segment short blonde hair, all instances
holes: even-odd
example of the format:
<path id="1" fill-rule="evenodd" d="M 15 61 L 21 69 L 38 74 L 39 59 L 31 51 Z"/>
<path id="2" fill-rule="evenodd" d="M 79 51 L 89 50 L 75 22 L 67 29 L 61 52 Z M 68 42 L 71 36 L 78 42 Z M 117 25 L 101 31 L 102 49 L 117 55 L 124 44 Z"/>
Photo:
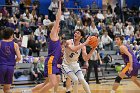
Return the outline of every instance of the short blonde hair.
<path id="1" fill-rule="evenodd" d="M 49 31 L 51 31 L 54 25 L 54 22 L 51 22 L 48 26 Z"/>
<path id="2" fill-rule="evenodd" d="M 36 57 L 34 57 L 34 61 L 32 62 L 37 63 L 38 63 L 38 58 Z"/>

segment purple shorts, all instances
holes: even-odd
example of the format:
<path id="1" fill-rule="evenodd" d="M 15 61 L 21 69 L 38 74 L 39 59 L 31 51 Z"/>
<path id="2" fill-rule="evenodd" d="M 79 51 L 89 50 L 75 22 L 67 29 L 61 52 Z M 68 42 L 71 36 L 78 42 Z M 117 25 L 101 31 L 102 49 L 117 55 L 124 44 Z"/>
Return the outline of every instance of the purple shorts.
<path id="1" fill-rule="evenodd" d="M 128 71 L 129 71 L 130 64 L 128 62 L 127 64 L 123 70 L 121 71 L 124 73 L 128 76 L 130 77 L 134 76 L 138 76 L 138 71 L 140 68 L 140 64 L 138 63 L 134 63 L 133 65 L 133 69 L 130 74 Z"/>
<path id="2" fill-rule="evenodd" d="M 49 56 L 51 57 L 46 58 L 45 62 L 44 71 L 44 76 L 47 77 L 48 77 L 48 75 L 54 74 L 58 75 L 60 72 L 61 74 L 60 69 L 57 68 L 57 62 L 54 58 L 54 56 Z"/>
<path id="3" fill-rule="evenodd" d="M 12 84 L 14 71 L 14 66 L 0 65 L 0 84 Z"/>

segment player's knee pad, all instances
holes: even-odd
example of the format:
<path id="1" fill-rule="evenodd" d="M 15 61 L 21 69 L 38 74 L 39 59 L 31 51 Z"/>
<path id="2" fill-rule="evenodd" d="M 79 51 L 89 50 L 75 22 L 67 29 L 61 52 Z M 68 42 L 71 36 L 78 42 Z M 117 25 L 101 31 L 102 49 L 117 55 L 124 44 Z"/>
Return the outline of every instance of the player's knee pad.
<path id="1" fill-rule="evenodd" d="M 119 82 L 123 79 L 119 76 L 117 76 L 115 80 L 116 83 L 121 83 Z"/>

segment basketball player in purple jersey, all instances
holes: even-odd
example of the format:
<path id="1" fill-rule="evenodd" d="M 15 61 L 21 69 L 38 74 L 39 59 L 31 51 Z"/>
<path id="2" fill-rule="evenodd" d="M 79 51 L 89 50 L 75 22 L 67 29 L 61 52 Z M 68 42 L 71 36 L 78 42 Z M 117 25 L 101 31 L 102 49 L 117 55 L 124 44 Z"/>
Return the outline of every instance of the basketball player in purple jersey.
<path id="1" fill-rule="evenodd" d="M 44 83 L 38 85 L 31 90 L 27 91 L 25 90 L 21 92 L 24 93 L 47 93 L 49 90 L 50 89 L 58 85 L 57 75 L 56 74 L 58 73 L 58 69 L 57 64 L 58 61 L 61 56 L 61 45 L 58 34 L 60 29 L 59 26 L 61 15 L 61 0 L 59 0 L 59 8 L 56 16 L 56 20 L 54 24 L 50 24 L 50 28 L 51 26 L 52 28 L 49 35 L 48 42 L 48 55 L 45 61 L 44 66 L 45 66 L 44 71 L 44 76 L 47 77 Z M 48 79 L 49 77 L 49 81 L 48 83 Z"/>
<path id="2" fill-rule="evenodd" d="M 130 77 L 131 77 L 132 81 L 140 88 L 140 83 L 137 78 L 138 72 L 138 71 L 140 68 L 140 63 L 138 62 L 136 57 L 133 52 L 129 47 L 129 46 L 123 44 L 123 37 L 121 36 L 116 36 L 115 41 L 118 46 L 119 46 L 120 52 L 124 61 L 126 66 L 125 67 L 119 74 L 116 78 L 115 81 L 115 82 L 113 86 L 113 90 L 112 88 L 111 93 L 115 93 L 115 92 L 119 86 L 120 82 L 125 76 L 126 75 Z"/>
<path id="3" fill-rule="evenodd" d="M 3 38 L 0 42 L 0 84 L 4 85 L 3 88 L 4 93 L 13 93 L 9 91 L 11 90 L 10 89 L 13 79 L 14 70 L 14 66 L 15 66 L 17 61 L 18 63 L 21 59 L 20 51 L 19 48 L 18 44 L 17 44 L 13 42 L 13 38 L 14 30 L 10 28 L 5 28 L 3 31 L 3 33 L 2 38 Z M 16 58 L 14 57 L 17 56 Z"/>

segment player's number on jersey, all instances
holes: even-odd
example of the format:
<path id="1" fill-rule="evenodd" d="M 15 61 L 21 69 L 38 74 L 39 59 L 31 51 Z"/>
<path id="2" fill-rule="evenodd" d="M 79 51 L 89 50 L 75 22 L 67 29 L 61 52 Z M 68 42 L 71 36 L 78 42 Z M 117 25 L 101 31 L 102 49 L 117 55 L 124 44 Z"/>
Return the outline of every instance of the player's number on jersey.
<path id="1" fill-rule="evenodd" d="M 74 58 L 72 57 L 76 54 L 72 53 L 68 56 L 71 58 Z"/>
<path id="2" fill-rule="evenodd" d="M 11 46 L 6 46 L 5 49 L 5 53 L 6 55 L 10 55 L 11 54 L 10 47 Z"/>

